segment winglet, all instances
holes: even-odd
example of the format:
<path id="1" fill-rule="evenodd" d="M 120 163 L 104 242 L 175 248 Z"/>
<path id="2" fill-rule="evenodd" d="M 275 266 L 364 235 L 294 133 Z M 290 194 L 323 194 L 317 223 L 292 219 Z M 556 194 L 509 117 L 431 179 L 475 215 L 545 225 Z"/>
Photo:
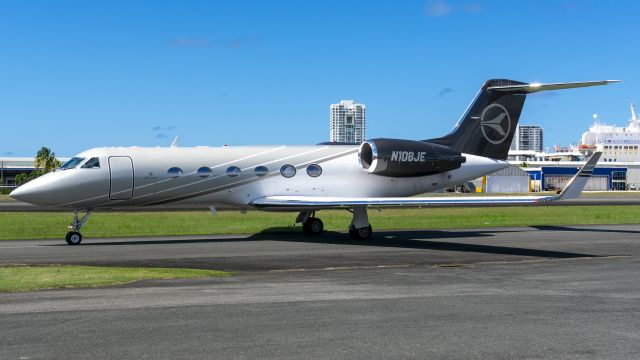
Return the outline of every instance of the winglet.
<path id="1" fill-rule="evenodd" d="M 602 153 L 603 152 L 595 152 L 591 157 L 586 163 L 569 182 L 567 186 L 560 194 L 556 199 L 562 200 L 578 198 L 581 194 L 587 182 L 591 176 L 594 169 Z"/>

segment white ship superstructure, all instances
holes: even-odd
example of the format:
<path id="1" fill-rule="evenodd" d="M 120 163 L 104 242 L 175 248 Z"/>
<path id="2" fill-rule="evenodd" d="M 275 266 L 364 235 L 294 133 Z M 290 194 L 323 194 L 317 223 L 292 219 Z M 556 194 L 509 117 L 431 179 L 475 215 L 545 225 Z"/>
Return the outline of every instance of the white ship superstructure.
<path id="1" fill-rule="evenodd" d="M 579 151 L 590 153 L 597 150 L 602 152 L 601 161 L 608 162 L 635 162 L 640 161 L 640 124 L 635 109 L 634 104 L 631 104 L 631 118 L 627 127 L 619 127 L 615 125 L 601 124 L 596 113 L 594 116 L 594 125 L 586 132 L 582 135 L 579 147 Z"/>

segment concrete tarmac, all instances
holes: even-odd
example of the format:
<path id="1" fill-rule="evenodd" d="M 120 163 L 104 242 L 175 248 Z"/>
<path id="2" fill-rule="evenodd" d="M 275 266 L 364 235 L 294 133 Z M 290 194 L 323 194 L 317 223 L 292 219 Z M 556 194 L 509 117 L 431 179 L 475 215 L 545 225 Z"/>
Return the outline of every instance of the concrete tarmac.
<path id="1" fill-rule="evenodd" d="M 344 233 L 330 233 L 312 240 L 296 234 L 263 234 L 248 236 L 201 236 L 107 239 L 85 239 L 82 246 L 66 246 L 62 240 L 0 241 L 0 263 L 61 263 L 115 265 L 174 266 L 233 270 L 236 276 L 203 280 L 148 281 L 99 289 L 53 290 L 28 293 L 0 294 L 0 359 L 110 359 L 243 358 L 296 359 L 304 358 L 335 359 L 441 358 L 446 359 L 603 359 L 633 359 L 640 353 L 640 225 L 593 226 L 378 232 L 370 242 L 351 242 Z"/>

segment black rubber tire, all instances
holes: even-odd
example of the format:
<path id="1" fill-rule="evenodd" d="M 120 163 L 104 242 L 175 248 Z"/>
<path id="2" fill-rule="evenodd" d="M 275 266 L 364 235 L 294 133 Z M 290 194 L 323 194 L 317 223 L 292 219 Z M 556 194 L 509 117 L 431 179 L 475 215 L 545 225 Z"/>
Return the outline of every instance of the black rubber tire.
<path id="1" fill-rule="evenodd" d="M 353 240 L 359 240 L 358 235 L 358 233 L 353 226 L 350 226 L 348 230 L 350 237 Z"/>
<path id="2" fill-rule="evenodd" d="M 350 238 L 354 240 L 367 240 L 371 239 L 372 233 L 372 229 L 371 225 L 367 225 L 369 226 L 357 229 L 353 228 L 355 227 L 350 226 L 349 231 Z"/>
<path id="3" fill-rule="evenodd" d="M 310 217 L 303 225 L 303 230 L 305 234 L 312 236 L 318 236 L 322 234 L 324 228 L 323 223 L 319 218 Z"/>
<path id="4" fill-rule="evenodd" d="M 80 244 L 82 240 L 82 235 L 78 232 L 72 231 L 67 233 L 65 239 L 67 243 L 67 244 L 72 245 L 80 245 Z"/>

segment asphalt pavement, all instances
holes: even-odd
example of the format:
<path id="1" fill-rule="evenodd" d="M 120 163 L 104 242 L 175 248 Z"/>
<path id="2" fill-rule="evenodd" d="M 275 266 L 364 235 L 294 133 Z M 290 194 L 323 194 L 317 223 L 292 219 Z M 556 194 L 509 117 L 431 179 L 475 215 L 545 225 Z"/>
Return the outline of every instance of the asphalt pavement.
<path id="1" fill-rule="evenodd" d="M 177 266 L 231 270 L 235 276 L 202 280 L 157 280 L 97 289 L 54 290 L 26 293 L 0 294 L 0 359 L 173 359 L 192 358 L 277 359 L 387 359 L 392 358 L 495 359 L 634 359 L 640 352 L 640 225 L 595 226 L 380 232 L 369 242 L 351 242 L 343 233 L 330 233 L 314 240 L 295 234 L 275 234 L 105 239 L 85 239 L 82 246 L 66 246 L 59 240 L 0 242 L 0 263 L 66 263 L 104 265 Z"/>

